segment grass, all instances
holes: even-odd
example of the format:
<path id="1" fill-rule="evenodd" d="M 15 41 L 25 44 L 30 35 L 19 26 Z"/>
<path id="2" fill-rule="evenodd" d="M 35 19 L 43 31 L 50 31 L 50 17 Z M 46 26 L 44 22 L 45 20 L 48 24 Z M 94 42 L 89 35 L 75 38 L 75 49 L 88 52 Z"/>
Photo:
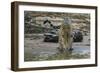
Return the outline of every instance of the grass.
<path id="1" fill-rule="evenodd" d="M 74 53 L 76 54 L 66 53 L 61 53 L 55 54 L 51 56 L 47 56 L 35 55 L 30 54 L 26 53 L 25 52 L 25 56 L 24 60 L 27 61 L 39 61 L 52 60 L 63 60 L 76 59 L 85 59 L 90 58 L 90 54 L 86 53 L 84 54 Z"/>

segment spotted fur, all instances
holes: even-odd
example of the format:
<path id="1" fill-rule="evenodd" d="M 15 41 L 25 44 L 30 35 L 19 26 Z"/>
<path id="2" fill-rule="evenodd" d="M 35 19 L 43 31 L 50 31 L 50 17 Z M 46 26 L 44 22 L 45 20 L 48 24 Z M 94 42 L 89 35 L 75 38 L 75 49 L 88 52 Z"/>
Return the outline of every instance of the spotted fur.
<path id="1" fill-rule="evenodd" d="M 70 25 L 66 25 L 62 24 L 59 30 L 59 48 L 61 51 L 65 51 L 69 50 L 72 46 L 72 42 L 71 31 L 71 26 Z"/>

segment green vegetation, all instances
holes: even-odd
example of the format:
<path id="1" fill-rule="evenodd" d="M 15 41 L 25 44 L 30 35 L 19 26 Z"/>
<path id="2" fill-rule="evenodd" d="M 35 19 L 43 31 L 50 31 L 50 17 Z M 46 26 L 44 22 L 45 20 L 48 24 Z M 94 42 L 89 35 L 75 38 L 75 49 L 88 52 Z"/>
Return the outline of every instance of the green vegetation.
<path id="1" fill-rule="evenodd" d="M 85 59 L 90 58 L 90 55 L 88 53 L 84 54 L 79 54 L 77 53 L 72 55 L 71 53 L 65 54 L 67 53 L 63 53 L 55 54 L 51 56 L 46 56 L 34 55 L 25 53 L 25 57 L 24 60 L 27 61 L 39 61 L 52 60 L 64 60 L 77 59 Z"/>

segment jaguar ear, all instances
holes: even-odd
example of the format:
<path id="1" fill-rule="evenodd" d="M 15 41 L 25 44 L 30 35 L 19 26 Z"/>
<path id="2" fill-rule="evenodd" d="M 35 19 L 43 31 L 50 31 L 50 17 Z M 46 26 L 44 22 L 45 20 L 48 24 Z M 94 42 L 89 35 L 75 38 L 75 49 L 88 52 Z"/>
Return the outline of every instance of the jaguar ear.
<path id="1" fill-rule="evenodd" d="M 68 17 L 64 17 L 64 25 L 68 25 L 69 24 L 70 26 L 71 22 L 71 19 Z"/>

